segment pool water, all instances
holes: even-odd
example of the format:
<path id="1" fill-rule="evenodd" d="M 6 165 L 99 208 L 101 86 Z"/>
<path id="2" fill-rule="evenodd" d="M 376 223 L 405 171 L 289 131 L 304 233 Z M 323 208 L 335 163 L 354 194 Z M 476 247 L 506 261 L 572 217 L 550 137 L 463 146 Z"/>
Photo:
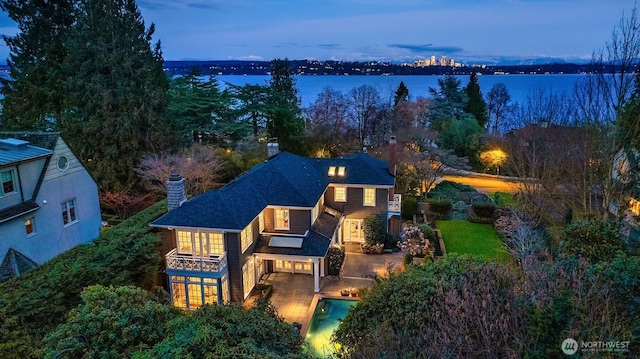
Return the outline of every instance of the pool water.
<path id="1" fill-rule="evenodd" d="M 309 328 L 305 338 L 315 356 L 321 358 L 332 357 L 334 350 L 334 344 L 329 341 L 333 333 L 338 327 L 343 318 L 347 315 L 349 308 L 356 305 L 357 301 L 353 300 L 329 299 L 320 298 L 318 302 L 310 322 Z"/>

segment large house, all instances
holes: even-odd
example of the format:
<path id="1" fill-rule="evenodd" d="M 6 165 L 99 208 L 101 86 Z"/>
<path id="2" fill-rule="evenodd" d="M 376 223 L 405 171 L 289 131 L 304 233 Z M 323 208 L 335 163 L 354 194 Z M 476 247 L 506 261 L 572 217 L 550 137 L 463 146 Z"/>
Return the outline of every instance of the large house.
<path id="1" fill-rule="evenodd" d="M 102 223 L 96 183 L 75 156 L 57 132 L 0 132 L 0 281 L 13 277 L 30 268 L 40 264 L 79 244 L 89 242 L 97 237 Z"/>
<path id="2" fill-rule="evenodd" d="M 326 255 L 330 246 L 350 242 L 364 242 L 363 219 L 372 214 L 383 216 L 391 232 L 399 231 L 396 220 L 400 214 L 400 196 L 393 193 L 395 182 L 394 167 L 365 153 L 357 153 L 348 157 L 328 159 L 306 158 L 286 152 L 278 152 L 277 142 L 269 142 L 269 158 L 218 190 L 212 190 L 187 201 L 184 195 L 183 178 L 174 173 L 167 183 L 169 212 L 152 223 L 153 227 L 161 228 L 166 242 L 166 272 L 173 304 L 179 308 L 194 309 L 205 303 L 244 302 L 263 273 L 284 272 L 307 274 L 314 283 L 315 292 L 320 291 L 320 279 L 327 271 Z"/>

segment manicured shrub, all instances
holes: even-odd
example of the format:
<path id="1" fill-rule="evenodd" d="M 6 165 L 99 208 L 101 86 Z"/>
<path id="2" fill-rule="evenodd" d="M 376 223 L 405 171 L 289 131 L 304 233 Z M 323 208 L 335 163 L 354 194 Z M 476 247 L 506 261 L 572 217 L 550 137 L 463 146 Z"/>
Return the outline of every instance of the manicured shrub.
<path id="1" fill-rule="evenodd" d="M 456 199 L 459 192 L 468 193 L 474 193 L 478 191 L 476 189 L 468 185 L 458 183 L 452 181 L 444 180 L 439 183 L 433 188 L 429 191 L 428 196 L 430 198 L 443 198 Z"/>
<path id="2" fill-rule="evenodd" d="M 425 238 L 429 240 L 434 240 L 435 238 L 435 232 L 433 228 L 427 224 L 418 224 L 417 226 L 422 232 Z"/>
<path id="3" fill-rule="evenodd" d="M 367 216 L 364 220 L 363 224 L 363 228 L 365 239 L 365 243 L 370 246 L 379 245 L 384 245 L 387 232 L 385 223 L 379 215 L 374 214 Z"/>
<path id="4" fill-rule="evenodd" d="M 407 220 L 412 220 L 414 215 L 418 213 L 418 201 L 416 197 L 412 196 L 404 196 L 402 200 L 402 207 L 401 211 L 402 217 L 403 218 Z"/>
<path id="5" fill-rule="evenodd" d="M 406 252 L 403 256 L 403 258 L 402 263 L 405 268 L 409 265 L 413 263 L 413 257 L 411 254 L 407 253 Z"/>
<path id="6" fill-rule="evenodd" d="M 327 258 L 329 266 L 328 274 L 336 276 L 340 274 L 340 271 L 345 258 L 345 254 L 343 249 L 336 247 L 330 247 L 327 254 Z"/>
<path id="7" fill-rule="evenodd" d="M 494 202 L 490 201 L 480 201 L 472 203 L 472 207 L 473 211 L 477 216 L 485 218 L 489 218 L 493 216 L 494 213 L 496 208 L 496 204 Z"/>
<path id="8" fill-rule="evenodd" d="M 483 224 L 493 224 L 494 222 L 493 218 L 489 217 L 481 217 L 474 214 L 470 214 L 467 219 L 469 222 Z"/>
<path id="9" fill-rule="evenodd" d="M 453 205 L 451 199 L 435 199 L 426 199 L 429 204 L 430 211 L 434 212 L 438 214 L 440 218 L 446 218 L 451 210 Z"/>

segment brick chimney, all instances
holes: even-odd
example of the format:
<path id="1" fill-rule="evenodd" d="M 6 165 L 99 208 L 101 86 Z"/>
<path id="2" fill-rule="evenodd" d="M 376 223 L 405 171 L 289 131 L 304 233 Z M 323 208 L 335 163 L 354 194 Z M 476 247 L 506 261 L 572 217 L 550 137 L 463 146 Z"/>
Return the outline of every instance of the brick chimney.
<path id="1" fill-rule="evenodd" d="M 267 154 L 268 158 L 270 158 L 278 154 L 279 153 L 279 149 L 278 138 L 276 137 L 272 137 L 274 138 L 269 138 L 267 146 Z"/>
<path id="2" fill-rule="evenodd" d="M 185 191 L 185 187 L 184 185 L 185 179 L 180 176 L 176 171 L 172 171 L 169 180 L 166 182 L 167 188 L 168 210 L 171 211 L 179 207 L 187 201 Z"/>
<path id="3" fill-rule="evenodd" d="M 389 145 L 389 173 L 394 176 L 395 176 L 396 172 L 396 137 L 397 136 L 394 135 L 390 136 Z"/>

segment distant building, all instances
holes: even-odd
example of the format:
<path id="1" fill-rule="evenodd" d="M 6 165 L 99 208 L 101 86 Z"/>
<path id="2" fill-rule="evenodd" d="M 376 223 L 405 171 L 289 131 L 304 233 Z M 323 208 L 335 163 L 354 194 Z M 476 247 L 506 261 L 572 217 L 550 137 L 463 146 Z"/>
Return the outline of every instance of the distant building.
<path id="1" fill-rule="evenodd" d="M 20 274 L 30 268 L 43 263 L 79 244 L 89 242 L 99 235 L 101 219 L 97 185 L 57 132 L 0 132 L 0 280 L 5 280 Z"/>

